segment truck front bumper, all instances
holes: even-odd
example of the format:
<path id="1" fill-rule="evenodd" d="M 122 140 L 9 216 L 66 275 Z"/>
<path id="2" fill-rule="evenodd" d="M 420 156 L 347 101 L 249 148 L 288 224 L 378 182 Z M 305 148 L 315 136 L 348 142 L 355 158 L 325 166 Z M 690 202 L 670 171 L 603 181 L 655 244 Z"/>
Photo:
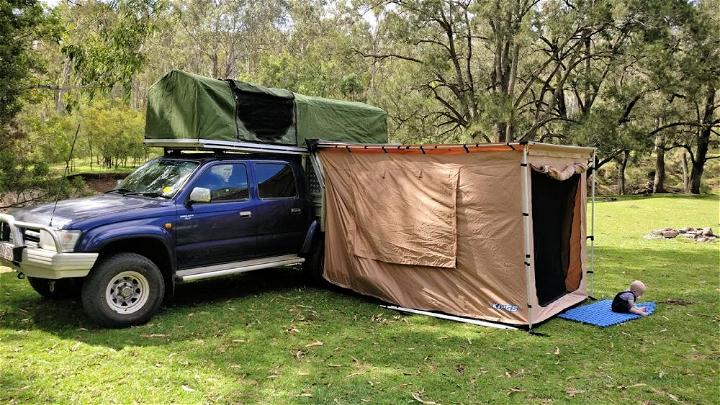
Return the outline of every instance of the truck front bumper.
<path id="1" fill-rule="evenodd" d="M 24 248 L 22 252 L 22 257 L 19 262 L 15 262 L 4 259 L 0 259 L 0 263 L 26 275 L 32 277 L 50 279 L 56 279 L 78 277 L 85 277 L 91 270 L 98 257 L 98 253 L 55 253 L 57 252 L 36 248 Z"/>
<path id="2" fill-rule="evenodd" d="M 98 259 L 98 253 L 87 253 L 61 252 L 61 247 L 54 229 L 43 225 L 15 221 L 11 215 L 0 214 L 0 239 L 6 234 L 8 240 L 0 240 L 0 256 L 0 265 L 8 266 L 19 272 L 31 277 L 50 279 L 56 279 L 78 277 L 86 277 Z M 37 247 L 31 247 L 25 246 L 22 229 L 45 230 L 51 234 L 56 243 L 55 244 L 58 251 L 54 251 Z"/>

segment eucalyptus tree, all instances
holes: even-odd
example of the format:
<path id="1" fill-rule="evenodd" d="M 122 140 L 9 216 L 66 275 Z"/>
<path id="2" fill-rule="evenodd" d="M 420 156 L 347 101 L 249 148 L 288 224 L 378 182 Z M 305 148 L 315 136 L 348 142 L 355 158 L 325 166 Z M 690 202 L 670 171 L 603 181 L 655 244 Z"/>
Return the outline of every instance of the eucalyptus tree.
<path id="1" fill-rule="evenodd" d="M 28 139 L 16 117 L 29 97 L 28 89 L 32 87 L 33 75 L 40 72 L 43 66 L 39 53 L 35 50 L 40 40 L 57 41 L 52 22 L 43 12 L 42 6 L 35 0 L 0 0 L 0 193 L 17 192 L 43 184 L 47 181 L 47 166 L 41 161 L 33 161 L 21 153 L 21 146 Z"/>

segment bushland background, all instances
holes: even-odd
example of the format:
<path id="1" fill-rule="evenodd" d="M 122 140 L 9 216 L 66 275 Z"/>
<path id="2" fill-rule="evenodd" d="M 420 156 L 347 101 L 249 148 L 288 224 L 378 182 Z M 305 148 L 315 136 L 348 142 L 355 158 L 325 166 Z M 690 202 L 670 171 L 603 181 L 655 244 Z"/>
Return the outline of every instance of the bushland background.
<path id="1" fill-rule="evenodd" d="M 218 78 L 233 78 L 313 95 L 367 102 L 388 110 L 392 142 L 467 143 L 525 140 L 597 146 L 599 191 L 608 195 L 663 192 L 706 193 L 718 189 L 720 124 L 720 3 L 716 0 L 580 0 L 390 1 L 368 0 L 47 0 L 0 0 L 0 196 L 0 208 L 87 191 L 88 186 L 101 190 L 157 152 L 142 146 L 146 93 L 151 84 L 173 68 Z M 93 177 L 85 173 L 112 173 Z"/>

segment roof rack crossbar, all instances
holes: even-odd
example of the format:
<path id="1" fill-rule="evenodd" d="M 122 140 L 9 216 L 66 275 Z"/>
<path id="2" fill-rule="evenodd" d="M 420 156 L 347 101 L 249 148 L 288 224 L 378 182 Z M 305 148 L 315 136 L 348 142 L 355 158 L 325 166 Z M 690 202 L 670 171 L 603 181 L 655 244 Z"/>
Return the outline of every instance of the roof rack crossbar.
<path id="1" fill-rule="evenodd" d="M 203 139 L 188 138 L 184 139 L 144 139 L 145 146 L 156 147 L 162 147 L 166 150 L 196 150 L 219 151 L 232 151 L 254 153 L 291 154 L 296 155 L 305 155 L 309 153 L 309 148 L 290 145 L 265 144 L 248 142 L 232 141 L 222 141 Z"/>

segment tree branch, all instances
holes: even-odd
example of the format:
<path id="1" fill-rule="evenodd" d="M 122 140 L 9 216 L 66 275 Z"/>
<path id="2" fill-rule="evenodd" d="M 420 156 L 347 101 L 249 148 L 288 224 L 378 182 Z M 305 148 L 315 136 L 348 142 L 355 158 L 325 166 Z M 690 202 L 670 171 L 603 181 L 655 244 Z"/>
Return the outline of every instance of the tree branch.
<path id="1" fill-rule="evenodd" d="M 376 59 L 381 60 L 389 58 L 394 58 L 409 61 L 420 64 L 425 65 L 427 64 L 419 59 L 412 57 L 391 53 L 387 54 L 371 54 L 363 52 L 357 49 L 353 49 L 353 51 L 360 55 L 364 57 L 368 57 Z"/>

